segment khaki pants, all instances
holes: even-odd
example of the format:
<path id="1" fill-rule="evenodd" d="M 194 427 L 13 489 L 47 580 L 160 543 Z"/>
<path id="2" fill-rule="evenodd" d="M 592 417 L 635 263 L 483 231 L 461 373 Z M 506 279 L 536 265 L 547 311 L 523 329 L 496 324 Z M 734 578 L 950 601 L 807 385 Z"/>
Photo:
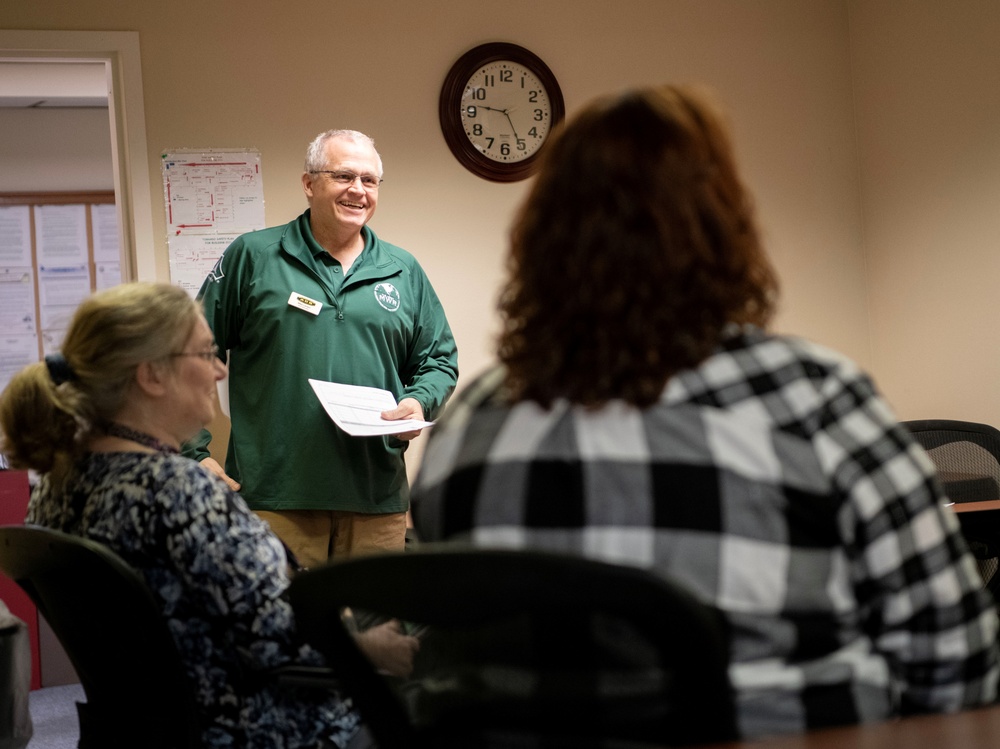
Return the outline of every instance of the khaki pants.
<path id="1" fill-rule="evenodd" d="M 288 510 L 284 511 L 256 511 L 257 515 L 267 522 L 273 531 L 292 551 L 301 565 L 308 568 L 321 564 L 332 558 L 340 559 L 361 554 L 388 551 L 401 551 L 405 549 L 406 513 L 372 514 L 338 511 L 310 510 Z"/>

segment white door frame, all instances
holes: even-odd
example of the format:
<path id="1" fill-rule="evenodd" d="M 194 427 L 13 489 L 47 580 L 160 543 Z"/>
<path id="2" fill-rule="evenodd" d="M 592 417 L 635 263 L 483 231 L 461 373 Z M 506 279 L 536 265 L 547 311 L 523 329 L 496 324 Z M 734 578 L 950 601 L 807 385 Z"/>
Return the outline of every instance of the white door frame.
<path id="1" fill-rule="evenodd" d="M 0 30 L 0 61 L 41 60 L 92 62 L 102 60 L 106 63 L 115 193 L 120 231 L 123 277 L 130 280 L 156 280 L 150 185 L 146 140 L 138 32 L 120 31 L 40 31 Z"/>

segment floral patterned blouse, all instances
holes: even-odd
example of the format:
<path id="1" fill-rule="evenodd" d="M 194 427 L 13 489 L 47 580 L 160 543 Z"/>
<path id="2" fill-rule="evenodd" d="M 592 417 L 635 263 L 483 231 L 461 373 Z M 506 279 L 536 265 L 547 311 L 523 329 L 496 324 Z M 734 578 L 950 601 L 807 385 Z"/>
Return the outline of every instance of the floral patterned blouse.
<path id="1" fill-rule="evenodd" d="M 162 453 L 88 453 L 77 463 L 66 494 L 55 492 L 45 476 L 33 491 L 26 521 L 89 538 L 107 545 L 142 574 L 160 604 L 195 687 L 203 718 L 202 738 L 205 747 L 245 747 L 249 749 L 294 749 L 319 747 L 324 740 L 343 748 L 358 730 L 359 718 L 348 702 L 322 691 L 281 687 L 261 672 L 284 663 L 323 664 L 320 653 L 297 641 L 292 610 L 282 595 L 289 583 L 285 549 L 266 524 L 249 510 L 241 497 L 195 462 L 181 456 Z"/>

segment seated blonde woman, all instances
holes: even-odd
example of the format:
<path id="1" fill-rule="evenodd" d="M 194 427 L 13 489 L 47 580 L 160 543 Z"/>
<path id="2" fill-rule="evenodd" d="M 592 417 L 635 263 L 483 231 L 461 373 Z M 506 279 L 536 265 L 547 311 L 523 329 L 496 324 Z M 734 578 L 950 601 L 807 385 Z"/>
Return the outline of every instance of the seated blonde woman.
<path id="1" fill-rule="evenodd" d="M 4 435 L 3 449 L 16 467 L 32 468 L 43 474 L 30 499 L 27 521 L 103 542 L 142 573 L 165 616 L 201 704 L 204 747 L 301 748 L 369 746 L 370 741 L 351 705 L 321 690 L 279 688 L 264 672 L 285 663 L 322 664 L 319 654 L 297 639 L 292 611 L 282 595 L 288 584 L 289 559 L 281 542 L 224 482 L 178 452 L 180 446 L 213 418 L 217 383 L 226 373 L 199 305 L 176 285 L 135 283 L 97 293 L 80 304 L 59 353 L 16 374 L 0 399 L 0 426 Z M 397 674 L 410 670 L 417 640 L 401 635 L 395 622 L 363 634 L 363 644 L 380 666 Z"/>

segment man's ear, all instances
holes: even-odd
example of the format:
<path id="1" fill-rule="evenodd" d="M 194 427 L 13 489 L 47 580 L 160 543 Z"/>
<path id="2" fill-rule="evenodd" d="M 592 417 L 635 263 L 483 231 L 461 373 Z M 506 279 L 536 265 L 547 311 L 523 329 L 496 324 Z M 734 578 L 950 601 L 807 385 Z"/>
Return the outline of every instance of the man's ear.
<path id="1" fill-rule="evenodd" d="M 303 172 L 302 177 L 302 185 L 307 199 L 311 199 L 313 196 L 313 190 L 312 185 L 314 176 L 308 172 Z"/>
<path id="2" fill-rule="evenodd" d="M 156 363 L 148 361 L 143 361 L 138 366 L 136 372 L 136 382 L 139 388 L 148 395 L 155 396 L 159 396 L 165 393 L 167 389 L 167 383 L 166 379 L 168 371 L 162 362 Z"/>

